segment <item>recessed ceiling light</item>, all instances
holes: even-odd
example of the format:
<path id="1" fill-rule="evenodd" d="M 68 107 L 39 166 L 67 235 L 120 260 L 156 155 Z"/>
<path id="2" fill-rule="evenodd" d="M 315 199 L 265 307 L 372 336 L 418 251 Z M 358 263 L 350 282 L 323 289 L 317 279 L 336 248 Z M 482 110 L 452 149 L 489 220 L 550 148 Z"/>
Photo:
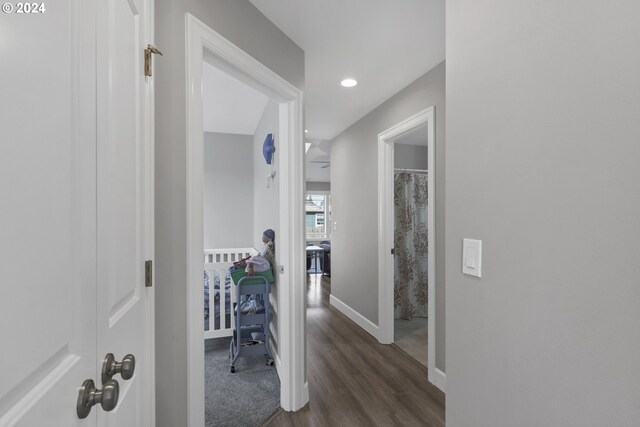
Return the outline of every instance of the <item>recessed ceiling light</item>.
<path id="1" fill-rule="evenodd" d="M 306 128 L 304 132 L 307 133 L 309 132 Z"/>
<path id="2" fill-rule="evenodd" d="M 353 87 L 357 85 L 359 83 L 354 79 L 348 78 L 341 81 L 341 85 L 344 87 Z"/>

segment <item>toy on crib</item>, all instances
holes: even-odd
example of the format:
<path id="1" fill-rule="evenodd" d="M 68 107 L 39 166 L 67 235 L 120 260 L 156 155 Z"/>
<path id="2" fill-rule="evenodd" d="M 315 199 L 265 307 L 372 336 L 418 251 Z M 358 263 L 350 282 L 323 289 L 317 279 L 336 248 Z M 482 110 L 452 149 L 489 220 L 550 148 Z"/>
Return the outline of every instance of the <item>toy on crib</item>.
<path id="1" fill-rule="evenodd" d="M 246 259 L 246 271 L 248 276 L 253 276 L 254 272 L 262 272 L 271 268 L 275 259 L 275 243 L 274 245 L 275 233 L 271 228 L 264 231 L 262 238 L 263 246 L 258 255 L 253 256 Z"/>

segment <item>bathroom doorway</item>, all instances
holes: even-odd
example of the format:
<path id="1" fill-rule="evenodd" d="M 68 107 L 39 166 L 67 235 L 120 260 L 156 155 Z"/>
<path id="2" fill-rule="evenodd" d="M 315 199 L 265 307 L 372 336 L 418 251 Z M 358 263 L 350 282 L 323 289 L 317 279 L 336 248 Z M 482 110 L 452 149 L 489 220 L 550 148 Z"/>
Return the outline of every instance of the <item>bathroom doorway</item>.
<path id="1" fill-rule="evenodd" d="M 428 322 L 428 259 L 429 255 L 428 236 L 428 216 L 427 209 L 429 200 L 428 187 L 429 174 L 428 167 L 427 124 L 415 128 L 394 141 L 394 301 L 394 343 L 403 350 L 426 367 L 428 358 L 427 352 Z"/>

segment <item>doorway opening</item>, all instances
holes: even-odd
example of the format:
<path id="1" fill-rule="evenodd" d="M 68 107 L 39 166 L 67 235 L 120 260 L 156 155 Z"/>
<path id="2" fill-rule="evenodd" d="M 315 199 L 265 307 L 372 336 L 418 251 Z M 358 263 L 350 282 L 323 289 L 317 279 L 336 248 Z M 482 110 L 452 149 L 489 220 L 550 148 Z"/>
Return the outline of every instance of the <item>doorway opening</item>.
<path id="1" fill-rule="evenodd" d="M 304 281 L 304 213 L 303 208 L 304 192 L 301 92 L 273 72 L 191 15 L 187 13 L 187 82 L 189 89 L 187 103 L 187 259 L 188 265 L 187 284 L 189 323 L 188 349 L 189 355 L 188 378 L 189 425 L 205 426 L 205 335 L 212 339 L 232 335 L 239 311 L 233 310 L 233 299 L 236 280 L 228 281 L 227 274 L 229 264 L 259 251 L 264 230 L 274 230 L 277 256 L 272 265 L 273 280 L 272 293 L 262 300 L 263 307 L 273 308 L 274 316 L 265 315 L 261 325 L 269 325 L 262 344 L 272 354 L 280 381 L 279 404 L 285 411 L 295 411 L 308 402 L 305 355 L 305 289 L 295 285 Z M 254 96 L 249 103 L 259 117 L 253 129 L 239 134 L 218 131 L 206 133 L 205 104 L 209 101 L 203 97 L 208 71 L 238 88 L 249 89 Z M 264 141 L 275 137 L 276 151 L 272 163 L 268 165 L 262 151 Z M 209 298 L 206 305 L 204 272 L 208 269 Z M 220 131 L 233 120 L 228 117 L 217 124 Z M 207 155 L 216 172 L 207 175 Z M 248 366 L 243 359 L 236 364 L 238 371 Z M 231 376 L 231 362 L 226 361 L 226 374 Z M 225 105 L 215 116 L 219 118 L 230 105 Z M 206 248 L 205 242 L 209 245 L 226 247 Z M 272 370 L 261 360 L 259 365 Z M 241 152 L 229 152 L 235 147 Z M 247 153 L 242 155 L 241 144 Z"/>
<path id="2" fill-rule="evenodd" d="M 331 141 L 318 139 L 307 139 L 305 143 L 305 172 L 306 184 L 305 207 L 306 260 L 306 269 L 308 274 L 320 274 L 326 276 L 331 276 L 331 234 L 332 230 L 330 168 L 331 164 L 330 154 L 331 148 Z"/>
<path id="3" fill-rule="evenodd" d="M 202 81 L 204 146 L 203 166 L 204 284 L 205 392 L 205 425 L 261 425 L 280 407 L 280 393 L 278 345 L 278 276 L 272 276 L 273 266 L 278 263 L 277 238 L 278 234 L 279 192 L 276 183 L 280 153 L 271 153 L 268 164 L 263 153 L 264 142 L 279 141 L 279 105 L 262 93 L 209 63 L 204 57 Z M 230 268 L 243 274 L 252 260 L 262 261 L 254 264 L 256 274 L 270 271 L 273 279 L 260 295 L 238 295 L 238 278 L 232 278 Z M 262 239 L 268 240 L 271 252 L 267 254 Z M 239 357 L 230 357 L 231 345 Z"/>
<path id="4" fill-rule="evenodd" d="M 431 107 L 412 116 L 383 132 L 378 136 L 378 188 L 380 196 L 378 209 L 379 231 L 378 237 L 379 293 L 379 341 L 388 344 L 398 341 L 409 341 L 408 345 L 424 355 L 425 350 L 429 381 L 444 391 L 444 374 L 435 368 L 435 260 L 435 206 L 437 199 L 435 192 L 435 107 Z M 426 144 L 426 169 L 424 165 L 424 148 L 415 148 Z M 426 349 L 425 349 L 423 325 L 426 321 Z M 416 155 L 415 150 L 423 152 L 422 157 Z M 396 217 L 400 223 L 396 234 Z M 396 147 L 405 142 L 396 153 Z M 394 197 L 396 191 L 400 193 L 398 198 Z M 414 163 L 421 158 L 423 163 Z M 407 157 L 412 157 L 413 163 Z"/>
<path id="5" fill-rule="evenodd" d="M 426 124 L 409 131 L 394 141 L 394 276 L 394 343 L 403 350 L 426 367 L 427 363 L 428 311 L 428 259 L 429 255 L 427 209 L 429 199 L 427 190 L 429 177 L 428 165 L 427 128 Z"/>

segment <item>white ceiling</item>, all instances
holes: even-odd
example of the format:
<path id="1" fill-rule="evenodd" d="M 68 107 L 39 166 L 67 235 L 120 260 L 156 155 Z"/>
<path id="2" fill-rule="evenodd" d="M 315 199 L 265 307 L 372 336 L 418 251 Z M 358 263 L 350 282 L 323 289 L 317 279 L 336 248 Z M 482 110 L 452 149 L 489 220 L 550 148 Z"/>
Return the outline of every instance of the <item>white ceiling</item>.
<path id="1" fill-rule="evenodd" d="M 203 66 L 203 127 L 205 132 L 214 132 L 253 135 L 269 98 L 260 92 L 205 62 Z"/>
<path id="2" fill-rule="evenodd" d="M 305 171 L 306 175 L 306 181 L 317 182 L 330 182 L 330 162 L 330 157 L 331 143 L 328 141 L 314 141 L 307 152 L 305 157 L 306 161 L 306 167 Z"/>
<path id="3" fill-rule="evenodd" d="M 445 59 L 445 0 L 250 0 L 256 7 L 305 51 L 305 102 L 307 137 L 317 139 L 331 139 L 413 81 Z M 355 88 L 342 88 L 338 82 L 347 77 L 355 78 L 359 83 Z"/>

